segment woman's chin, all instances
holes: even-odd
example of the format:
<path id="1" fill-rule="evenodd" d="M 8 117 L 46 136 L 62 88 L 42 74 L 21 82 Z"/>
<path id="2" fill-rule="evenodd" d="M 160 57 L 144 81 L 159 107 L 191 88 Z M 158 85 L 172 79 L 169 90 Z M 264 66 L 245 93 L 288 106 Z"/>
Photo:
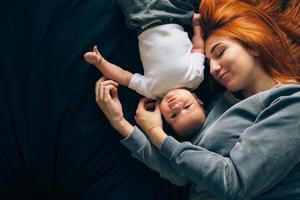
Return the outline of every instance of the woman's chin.
<path id="1" fill-rule="evenodd" d="M 222 85 L 230 91 L 233 92 L 237 92 L 241 90 L 241 88 L 237 85 L 232 83 L 229 83 Z"/>

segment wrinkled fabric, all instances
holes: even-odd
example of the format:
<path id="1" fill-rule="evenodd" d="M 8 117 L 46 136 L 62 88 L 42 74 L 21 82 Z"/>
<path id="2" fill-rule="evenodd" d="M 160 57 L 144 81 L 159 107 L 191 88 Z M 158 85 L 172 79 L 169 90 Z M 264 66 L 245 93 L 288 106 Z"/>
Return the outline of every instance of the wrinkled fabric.
<path id="1" fill-rule="evenodd" d="M 0 34 L 0 194 L 0 200 L 9 200 L 20 199 L 25 200 L 48 199 L 79 199 L 86 200 L 103 199 L 108 200 L 157 199 L 162 200 L 185 199 L 184 189 L 173 186 L 136 160 L 131 157 L 129 152 L 119 143 L 120 137 L 118 133 L 114 131 L 105 117 L 96 104 L 94 94 L 94 85 L 101 75 L 95 67 L 86 63 L 83 58 L 84 52 L 90 51 L 93 45 L 97 45 L 105 57 L 112 62 L 125 66 L 132 71 L 143 71 L 139 58 L 136 34 L 125 26 L 123 15 L 116 0 L 86 1 L 82 0 L 16 1 L 2 1 L 0 8 L 1 29 Z M 135 92 L 120 86 L 119 93 L 124 109 L 125 116 L 132 121 L 139 98 Z"/>
<path id="2" fill-rule="evenodd" d="M 120 5 L 125 17 L 127 26 L 132 29 L 137 30 L 142 30 L 154 23 L 159 24 L 169 23 L 173 21 L 188 25 L 191 25 L 193 16 L 194 10 L 193 0 L 118 0 L 119 4 Z"/>

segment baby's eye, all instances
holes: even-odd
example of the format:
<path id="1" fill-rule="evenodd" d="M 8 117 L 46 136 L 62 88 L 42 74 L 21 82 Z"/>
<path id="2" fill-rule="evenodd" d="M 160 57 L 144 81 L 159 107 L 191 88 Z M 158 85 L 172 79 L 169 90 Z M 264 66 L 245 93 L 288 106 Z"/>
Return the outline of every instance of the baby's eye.
<path id="1" fill-rule="evenodd" d="M 185 105 L 184 109 L 189 109 L 190 108 L 192 104 L 190 104 L 186 106 Z"/>

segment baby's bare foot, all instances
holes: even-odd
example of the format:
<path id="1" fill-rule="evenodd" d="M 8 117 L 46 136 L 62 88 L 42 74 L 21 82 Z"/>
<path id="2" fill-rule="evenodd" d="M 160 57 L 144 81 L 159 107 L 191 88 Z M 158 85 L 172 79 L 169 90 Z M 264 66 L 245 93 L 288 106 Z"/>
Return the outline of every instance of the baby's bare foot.
<path id="1" fill-rule="evenodd" d="M 95 52 L 88 52 L 86 53 L 85 53 L 84 57 L 86 61 L 90 64 L 94 64 L 98 63 L 101 59 L 100 55 L 99 57 Z"/>
<path id="2" fill-rule="evenodd" d="M 90 64 L 99 64 L 101 62 L 102 58 L 102 57 L 97 48 L 97 46 L 94 46 L 93 51 L 94 52 L 88 52 L 84 54 L 84 57 L 86 61 Z"/>

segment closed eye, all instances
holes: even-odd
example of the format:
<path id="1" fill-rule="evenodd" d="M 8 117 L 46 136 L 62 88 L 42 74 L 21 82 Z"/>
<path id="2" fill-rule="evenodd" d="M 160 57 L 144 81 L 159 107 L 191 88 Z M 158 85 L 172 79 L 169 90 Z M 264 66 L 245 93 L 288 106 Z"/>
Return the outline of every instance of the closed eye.
<path id="1" fill-rule="evenodd" d="M 178 115 L 175 113 L 174 112 L 171 116 L 172 119 L 176 117 Z"/>
<path id="2" fill-rule="evenodd" d="M 192 104 L 188 104 L 188 105 L 183 108 L 185 109 L 189 109 L 190 108 Z"/>
<path id="3" fill-rule="evenodd" d="M 225 50 L 226 49 L 223 49 L 217 52 L 216 53 L 216 57 L 219 58 L 222 56 Z"/>

